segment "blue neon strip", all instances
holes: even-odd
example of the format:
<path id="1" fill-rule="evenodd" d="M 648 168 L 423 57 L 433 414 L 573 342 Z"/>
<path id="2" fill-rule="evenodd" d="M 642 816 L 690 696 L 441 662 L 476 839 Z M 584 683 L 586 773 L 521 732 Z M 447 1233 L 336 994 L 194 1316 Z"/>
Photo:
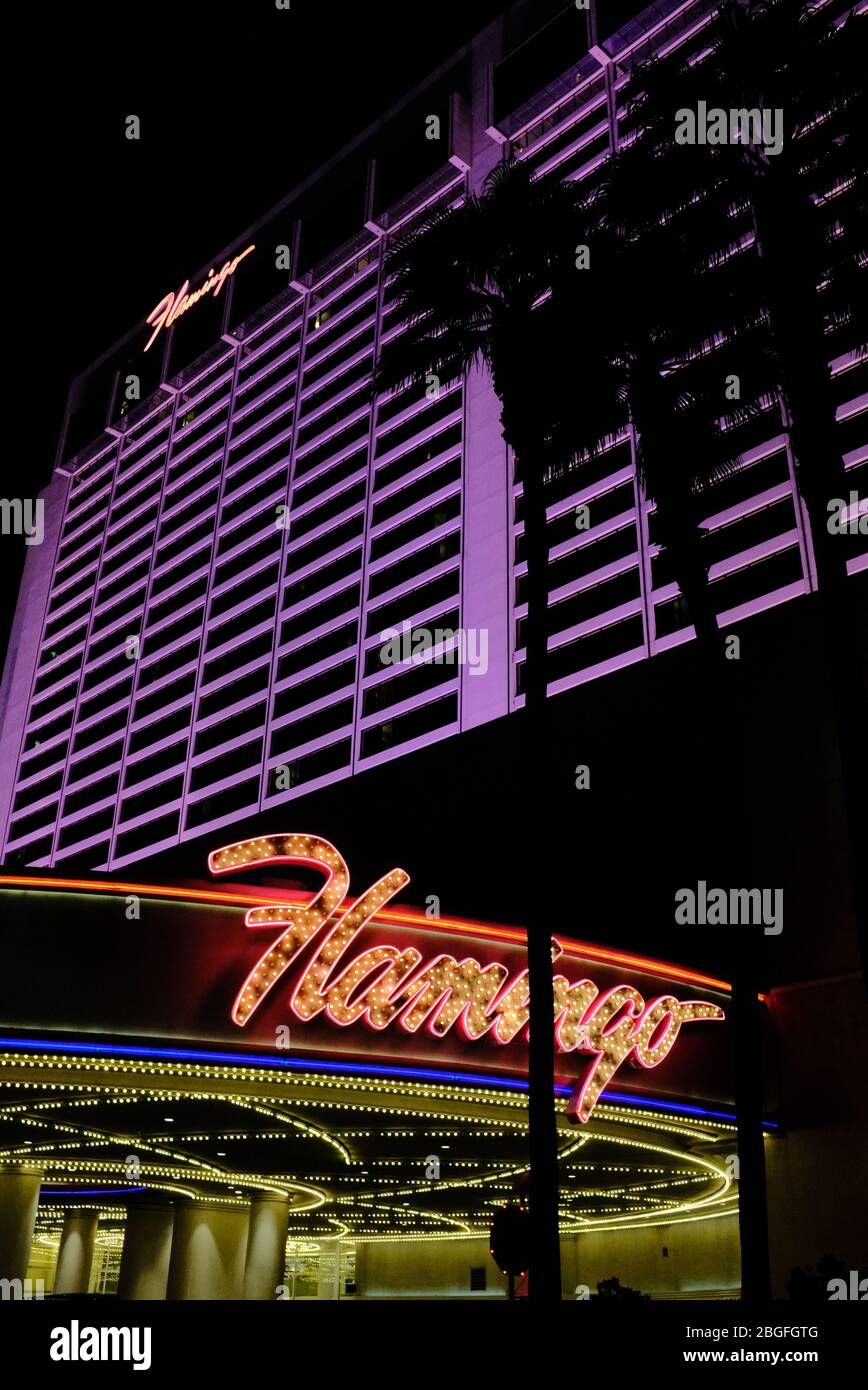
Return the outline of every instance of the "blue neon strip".
<path id="1" fill-rule="evenodd" d="M 174 1048 L 162 1049 L 135 1045 L 38 1041 L 14 1038 L 0 1038 L 0 1047 L 23 1050 L 139 1057 L 205 1062 L 291 1070 L 331 1072 L 377 1076 L 391 1076 L 440 1082 L 454 1082 L 509 1090 L 528 1091 L 528 1080 L 470 1072 L 437 1070 L 430 1068 L 337 1060 L 264 1058 L 256 1055 Z M 626 1093 L 606 1092 L 604 1099 L 633 1106 L 734 1121 L 734 1114 L 675 1102 L 642 1099 Z M 569 1097 L 572 1088 L 567 1085 L 556 1085 L 554 1094 Z M 765 1121 L 764 1128 L 777 1129 L 777 1124 Z"/>
<path id="2" fill-rule="evenodd" d="M 148 1190 L 145 1186 L 124 1187 L 118 1188 L 83 1189 L 53 1189 L 42 1186 L 40 1192 L 40 1201 L 45 1197 L 95 1195 L 100 1196 L 140 1192 Z"/>
<path id="3" fill-rule="evenodd" d="M 734 1122 L 737 1116 L 732 1112 L 724 1112 L 686 1104 L 656 1099 L 652 1102 L 638 1099 L 634 1096 L 606 1090 L 601 1096 L 601 1101 L 612 1101 L 646 1108 L 673 1111 L 678 1113 L 723 1119 Z M 776 1130 L 780 1127 L 777 1122 L 763 1121 L 764 1129 Z M 562 1094 L 570 1094 L 570 1087 L 556 1087 L 556 1092 Z"/>
<path id="4" fill-rule="evenodd" d="M 25 1050 L 141 1057 L 190 1061 L 217 1062 L 266 1068 L 389 1076 L 437 1081 L 452 1081 L 513 1089 L 527 1089 L 527 1082 L 520 1079 L 490 1077 L 470 1072 L 442 1071 L 434 1069 L 336 1060 L 332 1062 L 315 1059 L 306 1060 L 291 1058 L 282 1059 L 266 1058 L 254 1055 L 171 1048 L 159 1049 L 141 1046 L 118 1044 L 37 1042 L 29 1040 L 0 1038 L 0 1045 Z"/>

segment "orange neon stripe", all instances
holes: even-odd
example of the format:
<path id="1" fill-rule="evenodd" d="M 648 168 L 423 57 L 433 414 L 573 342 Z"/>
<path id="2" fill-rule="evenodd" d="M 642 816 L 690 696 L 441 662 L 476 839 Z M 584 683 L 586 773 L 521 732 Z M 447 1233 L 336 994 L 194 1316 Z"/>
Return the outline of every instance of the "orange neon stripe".
<path id="1" fill-rule="evenodd" d="M 39 888 L 43 890 L 124 893 L 223 905 L 290 905 L 307 901 L 313 894 L 289 890 L 281 897 L 274 890 L 253 894 L 223 890 L 193 889 L 121 882 L 113 880 L 45 879 L 32 876 L 16 876 L 0 875 L 0 886 Z M 729 993 L 732 986 L 727 982 L 665 962 L 629 953 L 616 951 L 563 937 L 557 933 L 567 956 L 596 960 L 615 965 L 624 965 Z M 521 945 L 525 945 L 525 933 L 520 929 L 459 919 L 428 919 L 419 913 L 397 909 L 383 909 L 374 920 L 389 923 L 402 923 L 430 931 L 452 932 Z M 347 897 L 345 902 L 350 908 L 356 900 Z"/>

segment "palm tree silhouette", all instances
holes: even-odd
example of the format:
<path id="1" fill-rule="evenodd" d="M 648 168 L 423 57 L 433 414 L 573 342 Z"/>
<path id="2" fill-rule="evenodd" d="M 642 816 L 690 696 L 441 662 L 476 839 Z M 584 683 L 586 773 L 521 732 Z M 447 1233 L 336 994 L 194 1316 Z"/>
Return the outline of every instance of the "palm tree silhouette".
<path id="1" fill-rule="evenodd" d="M 857 926 L 866 960 L 866 885 L 856 860 L 868 837 L 864 789 L 868 782 L 865 693 L 845 544 L 827 527 L 831 499 L 848 497 L 830 364 L 846 347 L 855 363 L 866 351 L 865 289 L 858 284 L 865 246 L 855 233 L 864 190 L 865 150 L 856 133 L 866 116 L 854 21 L 839 25 L 820 9 L 774 0 L 727 0 L 718 13 L 708 49 L 698 61 L 677 52 L 636 70 L 624 93 L 625 148 L 613 162 L 602 196 L 601 230 L 608 231 L 623 262 L 636 251 L 638 285 L 620 361 L 629 360 L 630 339 L 651 359 L 647 372 L 635 360 L 624 387 L 643 448 L 636 449 L 649 495 L 657 498 L 662 535 L 697 632 L 711 653 L 722 646 L 696 525 L 706 489 L 738 464 L 738 427 L 760 412 L 778 411 L 792 445 L 797 486 L 811 526 L 822 634 L 838 740 Z M 756 1000 L 760 965 L 757 939 L 748 934 L 735 944 L 733 1011 L 735 1025 L 743 1298 L 770 1297 L 762 1121 L 763 1094 L 756 1063 L 762 1044 Z M 678 145 L 672 138 L 679 112 L 698 111 L 701 101 L 707 110 L 774 112 L 779 129 L 776 153 L 746 125 L 738 142 Z M 684 478 L 684 437 L 666 459 L 665 430 L 676 416 L 660 378 L 666 372 L 689 413 L 691 393 L 711 400 L 712 418 L 693 417 L 693 450 L 714 450 L 708 479 Z M 710 709 L 738 742 L 737 700 L 726 691 L 732 667 L 716 661 L 709 672 Z M 653 296 L 655 271 L 671 292 L 671 307 L 661 336 Z M 738 379 L 745 405 L 723 404 L 722 382 Z M 748 863 L 746 845 L 733 844 L 734 867 Z M 730 781 L 732 817 L 738 819 L 738 787 Z"/>
<path id="2" fill-rule="evenodd" d="M 856 860 L 868 838 L 864 789 L 868 782 L 865 687 L 847 562 L 852 550 L 829 526 L 831 499 L 846 499 L 853 484 L 843 463 L 832 361 L 854 366 L 868 354 L 868 299 L 865 282 L 866 99 L 858 16 L 839 23 L 823 7 L 784 0 L 726 0 L 718 13 L 708 52 L 696 62 L 678 52 L 636 70 L 625 93 L 628 140 L 609 181 L 607 217 L 624 235 L 641 242 L 664 231 L 686 247 L 699 276 L 729 300 L 730 325 L 714 345 L 719 377 L 740 369 L 774 396 L 792 444 L 797 487 L 810 524 L 822 634 L 830 681 L 850 839 L 853 896 L 864 961 L 868 958 L 868 886 Z M 781 138 L 777 154 L 748 132 L 736 143 L 676 145 L 672 137 L 678 110 L 695 110 L 699 102 L 726 111 L 764 110 L 778 112 Z"/>
<path id="3" fill-rule="evenodd" d="M 738 742 L 734 695 L 710 588 L 702 524 L 715 490 L 741 463 L 740 431 L 757 417 L 778 412 L 796 453 L 799 489 L 812 525 L 824 633 L 840 746 L 844 787 L 853 847 L 860 820 L 861 790 L 852 773 L 864 768 L 858 660 L 849 614 L 845 549 L 832 543 L 826 524 L 829 496 L 847 497 L 828 362 L 838 342 L 859 336 L 856 245 L 824 225 L 815 190 L 843 188 L 841 209 L 855 200 L 857 150 L 852 134 L 859 84 L 850 32 L 781 2 L 724 4 L 703 61 L 688 63 L 679 54 L 636 70 L 627 89 L 624 144 L 590 198 L 552 174 L 535 180 L 521 165 L 500 164 L 462 205 L 435 215 L 390 248 L 388 267 L 396 282 L 396 320 L 405 328 L 381 353 L 374 384 L 376 392 L 437 380 L 444 386 L 484 363 L 501 404 L 501 424 L 522 484 L 523 550 L 527 565 L 526 651 L 519 678 L 524 695 L 524 805 L 536 846 L 546 842 L 548 742 L 546 717 L 548 602 L 547 488 L 629 431 L 644 492 L 654 504 L 654 527 L 697 635 L 711 717 Z M 746 932 L 736 948 L 733 972 L 743 1297 L 769 1297 L 756 937 Z M 531 1297 L 560 1298 L 552 1029 L 531 1029 L 529 1114 L 533 1235 Z M 674 142 L 675 112 L 702 101 L 709 107 L 782 106 L 787 114 L 783 150 L 773 157 L 755 145 L 679 146 Z M 549 933 L 540 891 L 525 874 L 530 1012 L 536 1018 L 553 1017 Z M 729 777 L 734 871 L 747 864 L 737 778 Z M 865 890 L 853 875 L 861 923 Z M 723 388 L 738 379 L 734 400 Z"/>
<path id="4" fill-rule="evenodd" d="M 733 466 L 731 445 L 716 424 L 720 402 L 701 382 L 686 384 L 698 334 L 708 331 L 710 297 L 695 291 L 687 300 L 691 311 L 673 319 L 660 272 L 664 256 L 673 276 L 681 271 L 682 249 L 669 238 L 630 240 L 593 201 L 585 204 L 577 188 L 551 177 L 535 180 L 521 164 L 501 164 L 488 176 L 479 195 L 431 218 L 391 247 L 388 268 L 395 280 L 395 317 L 406 329 L 387 344 L 376 367 L 375 392 L 438 380 L 444 386 L 482 361 L 500 401 L 503 436 L 514 452 L 522 486 L 523 556 L 527 563 L 526 652 L 519 680 L 525 696 L 523 799 L 536 844 L 546 844 L 548 743 L 546 697 L 548 579 L 547 488 L 567 471 L 580 470 L 591 454 L 633 428 L 638 466 L 656 506 L 681 592 L 709 644 L 720 636 L 703 594 L 707 579 L 700 553 L 700 522 L 706 491 Z M 533 1248 L 531 1298 L 559 1298 L 557 1138 L 553 1104 L 554 1062 L 551 1029 L 530 1029 L 529 1133 Z M 524 880 L 531 1017 L 553 1017 L 550 935 L 541 888 L 527 873 Z M 632 307 L 627 317 L 610 313 L 613 286 Z M 733 406 L 732 417 L 743 421 L 755 408 L 751 402 Z M 728 298 L 715 293 L 715 306 L 729 308 Z M 599 325 L 592 335 L 581 331 L 583 321 Z"/>
<path id="5" fill-rule="evenodd" d="M 478 195 L 470 195 L 459 207 L 437 214 L 391 248 L 387 269 L 396 278 L 396 318 L 407 330 L 387 344 L 376 367 L 375 391 L 438 379 L 443 386 L 484 363 L 501 404 L 502 435 L 513 452 L 523 488 L 524 556 L 527 562 L 527 643 L 519 682 L 524 693 L 522 802 L 528 849 L 523 882 L 531 1017 L 553 1020 L 551 934 L 544 894 L 545 871 L 536 882 L 530 863 L 543 859 L 547 810 L 546 612 L 547 598 L 546 483 L 557 470 L 575 465 L 579 454 L 571 441 L 578 412 L 573 368 L 552 350 L 552 333 L 561 330 L 559 284 L 575 273 L 572 237 L 576 203 L 574 190 L 555 179 L 534 180 L 522 166 L 502 164 L 491 171 Z M 529 1292 L 533 1299 L 561 1299 L 553 1026 L 530 1029 L 529 1096 L 530 1207 L 533 1243 Z M 594 367 L 608 377 L 608 364 L 594 353 Z"/>
<path id="6" fill-rule="evenodd" d="M 661 538 L 670 551 L 672 569 L 713 668 L 708 677 L 712 691 L 722 689 L 717 657 L 722 636 L 707 600 L 707 576 L 700 543 L 708 491 L 736 466 L 731 441 L 720 425 L 720 397 L 695 370 L 710 337 L 740 331 L 742 309 L 729 293 L 696 277 L 675 315 L 667 285 L 685 280 L 685 247 L 667 232 L 634 237 L 611 217 L 609 185 L 585 203 L 578 188 L 550 177 L 535 180 L 521 164 L 501 164 L 490 173 L 479 195 L 429 220 L 392 246 L 388 265 L 396 283 L 396 318 L 406 329 L 386 345 L 377 366 L 374 391 L 455 380 L 480 361 L 488 368 L 500 403 L 503 436 L 513 450 L 522 487 L 523 557 L 527 563 L 526 653 L 520 676 L 525 697 L 523 798 L 536 844 L 546 843 L 548 742 L 546 699 L 548 568 L 546 496 L 549 486 L 632 429 L 639 473 L 656 506 Z M 533 1298 L 559 1298 L 557 1135 L 553 1105 L 554 1053 L 551 1029 L 530 1029 L 529 1132 L 531 1187 Z M 553 1017 L 550 934 L 540 887 L 527 873 L 524 896 L 531 1016 Z M 750 399 L 730 405 L 729 423 L 741 424 L 759 408 Z M 610 312 L 614 289 L 629 307 L 627 315 Z M 758 370 L 766 361 L 762 344 L 753 352 Z M 593 335 L 580 331 L 583 321 L 595 324 Z"/>

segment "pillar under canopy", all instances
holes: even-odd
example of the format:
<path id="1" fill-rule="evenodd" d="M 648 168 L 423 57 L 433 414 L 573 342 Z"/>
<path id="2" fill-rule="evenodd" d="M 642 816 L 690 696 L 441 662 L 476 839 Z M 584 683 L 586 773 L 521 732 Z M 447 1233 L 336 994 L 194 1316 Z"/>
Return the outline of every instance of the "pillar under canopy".
<path id="1" fill-rule="evenodd" d="M 166 1294 L 169 1300 L 230 1300 L 244 1298 L 244 1275 L 249 1216 L 249 1207 L 229 1207 L 205 1200 L 188 1202 L 176 1208 Z"/>
<path id="2" fill-rule="evenodd" d="M 278 1288 L 284 1283 L 285 1267 L 285 1254 L 289 1217 L 289 1199 L 268 1195 L 254 1198 L 251 1206 L 245 1269 L 244 1298 L 250 1300 L 274 1300 L 278 1295 Z"/>
<path id="3" fill-rule="evenodd" d="M 317 1296 L 319 1300 L 337 1300 L 340 1296 L 340 1240 L 336 1237 L 320 1240 L 319 1245 L 318 1277 Z"/>
<path id="4" fill-rule="evenodd" d="M 29 1262 L 43 1170 L 28 1165 L 0 1166 L 0 1279 L 24 1280 Z"/>
<path id="5" fill-rule="evenodd" d="M 85 1209 L 68 1211 L 65 1216 L 59 1250 L 53 1290 L 55 1294 L 88 1293 L 95 1249 L 98 1223 L 98 1211 Z"/>
<path id="6" fill-rule="evenodd" d="M 120 1267 L 117 1298 L 128 1300 L 164 1300 L 166 1296 L 173 1237 L 174 1209 L 171 1205 L 135 1205 L 128 1208 Z"/>

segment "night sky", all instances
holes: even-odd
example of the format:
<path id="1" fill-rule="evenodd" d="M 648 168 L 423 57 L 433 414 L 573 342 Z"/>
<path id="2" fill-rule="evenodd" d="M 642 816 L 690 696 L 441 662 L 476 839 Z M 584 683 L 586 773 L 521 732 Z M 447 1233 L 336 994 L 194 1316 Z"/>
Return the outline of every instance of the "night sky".
<path id="1" fill-rule="evenodd" d="M 244 230 L 505 8 L 503 0 L 468 0 L 430 5 L 384 0 L 361 4 L 292 0 L 290 11 L 278 11 L 273 0 L 231 0 L 223 5 L 149 0 L 144 4 L 70 6 L 27 10 L 18 47 L 8 51 L 24 83 L 7 137 L 6 341 L 17 344 L 7 378 L 6 419 L 21 421 L 7 438 L 1 495 L 34 497 L 50 478 L 69 382 L 147 314 L 157 300 Z M 4 536 L 0 653 L 4 653 L 25 547 L 19 537 Z M 124 138 L 125 116 L 140 116 L 143 136 L 138 143 Z"/>

